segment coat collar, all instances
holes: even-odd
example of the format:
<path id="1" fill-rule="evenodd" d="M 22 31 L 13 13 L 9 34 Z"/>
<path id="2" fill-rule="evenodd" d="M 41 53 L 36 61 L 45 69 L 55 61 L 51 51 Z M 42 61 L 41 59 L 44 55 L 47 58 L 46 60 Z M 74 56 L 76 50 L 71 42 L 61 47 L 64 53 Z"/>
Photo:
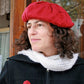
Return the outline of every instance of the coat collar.
<path id="1" fill-rule="evenodd" d="M 12 60 L 24 62 L 31 63 L 37 63 L 35 62 L 34 62 L 28 58 L 28 56 L 21 54 L 17 54 L 17 55 L 7 58 L 8 60 Z"/>
<path id="2" fill-rule="evenodd" d="M 24 62 L 30 63 L 39 64 L 39 63 L 34 62 L 28 58 L 28 56 L 21 54 L 20 54 L 7 58 L 8 60 L 12 60 Z M 79 56 L 75 65 L 84 65 L 84 59 L 81 58 Z"/>

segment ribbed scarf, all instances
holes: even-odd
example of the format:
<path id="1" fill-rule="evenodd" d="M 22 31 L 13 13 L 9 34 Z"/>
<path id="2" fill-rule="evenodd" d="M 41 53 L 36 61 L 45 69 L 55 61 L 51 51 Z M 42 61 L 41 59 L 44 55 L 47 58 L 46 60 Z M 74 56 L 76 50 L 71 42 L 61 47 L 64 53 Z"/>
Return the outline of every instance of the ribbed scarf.
<path id="1" fill-rule="evenodd" d="M 22 54 L 28 56 L 30 59 L 31 60 L 35 62 L 39 63 L 45 68 L 52 71 L 63 71 L 71 69 L 76 62 L 78 58 L 78 53 L 74 54 L 73 53 L 73 57 L 74 58 L 70 59 L 66 57 L 62 58 L 58 55 L 54 55 L 49 57 L 45 57 L 42 53 L 39 53 L 30 49 L 26 50 L 23 50 L 18 52 L 18 54 Z"/>

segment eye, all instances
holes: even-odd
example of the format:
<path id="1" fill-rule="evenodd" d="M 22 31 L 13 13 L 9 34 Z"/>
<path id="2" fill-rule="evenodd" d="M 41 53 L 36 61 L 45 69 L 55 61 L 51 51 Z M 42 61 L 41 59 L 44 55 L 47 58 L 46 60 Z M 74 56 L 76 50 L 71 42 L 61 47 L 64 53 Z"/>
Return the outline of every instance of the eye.
<path id="1" fill-rule="evenodd" d="M 27 26 L 27 29 L 30 29 L 31 27 L 32 26 Z"/>
<path id="2" fill-rule="evenodd" d="M 36 25 L 38 25 L 40 27 L 44 25 L 40 23 Z"/>

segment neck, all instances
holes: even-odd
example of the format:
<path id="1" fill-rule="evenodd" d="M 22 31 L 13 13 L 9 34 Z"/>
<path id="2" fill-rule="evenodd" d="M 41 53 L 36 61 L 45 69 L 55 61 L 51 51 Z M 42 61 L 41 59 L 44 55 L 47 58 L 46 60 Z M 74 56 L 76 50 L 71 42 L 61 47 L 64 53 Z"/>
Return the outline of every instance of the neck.
<path id="1" fill-rule="evenodd" d="M 56 48 L 54 49 L 47 49 L 43 51 L 39 52 L 41 53 L 45 54 L 43 55 L 47 57 L 54 55 L 58 54 L 57 53 L 57 49 Z"/>

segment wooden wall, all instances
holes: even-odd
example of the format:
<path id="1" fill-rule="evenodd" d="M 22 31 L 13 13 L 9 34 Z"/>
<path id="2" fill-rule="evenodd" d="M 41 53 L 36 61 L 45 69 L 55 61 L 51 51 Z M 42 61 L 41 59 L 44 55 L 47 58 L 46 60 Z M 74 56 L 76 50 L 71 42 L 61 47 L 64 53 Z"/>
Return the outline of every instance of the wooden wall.
<path id="1" fill-rule="evenodd" d="M 84 20 L 81 26 L 81 31 L 82 35 L 80 43 L 81 43 L 81 47 L 80 45 L 81 49 L 80 47 L 81 51 L 80 50 L 81 54 L 81 57 L 84 58 Z"/>
<path id="2" fill-rule="evenodd" d="M 81 45 L 80 48 L 81 46 L 80 50 L 81 49 L 80 53 L 81 51 L 81 57 L 84 58 L 84 0 L 81 0 L 81 19 L 83 19 L 82 25 L 81 26 L 81 30 L 82 36 L 80 41 Z"/>
<path id="3" fill-rule="evenodd" d="M 10 18 L 10 56 L 13 56 L 15 53 L 15 47 L 14 46 L 15 40 L 19 38 L 19 36 L 23 30 L 24 22 L 23 22 L 21 17 L 24 9 L 25 9 L 26 5 L 26 2 L 28 1 L 24 0 L 11 0 L 11 5 Z"/>

